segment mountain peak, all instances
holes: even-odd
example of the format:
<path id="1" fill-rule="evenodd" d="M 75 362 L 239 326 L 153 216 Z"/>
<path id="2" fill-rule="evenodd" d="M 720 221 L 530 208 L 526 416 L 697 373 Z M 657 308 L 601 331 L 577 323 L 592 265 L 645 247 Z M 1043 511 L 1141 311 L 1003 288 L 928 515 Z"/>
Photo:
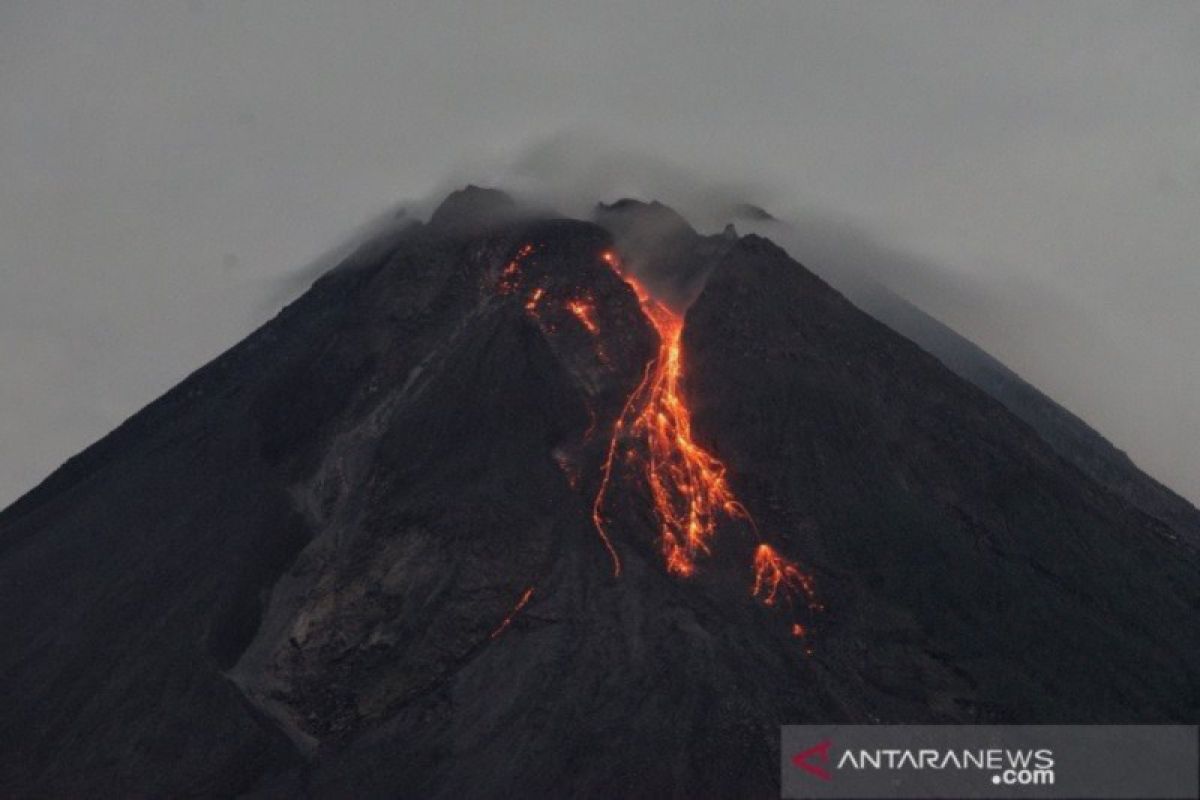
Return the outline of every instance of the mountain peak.
<path id="1" fill-rule="evenodd" d="M 618 239 L 636 240 L 647 246 L 652 244 L 684 237 L 695 237 L 697 233 L 687 220 L 671 207 L 656 200 L 648 202 L 631 198 L 622 198 L 610 204 L 598 203 L 594 215 L 597 222 L 612 231 Z"/>
<path id="2" fill-rule="evenodd" d="M 430 218 L 430 229 L 444 233 L 463 233 L 476 232 L 509 221 L 516 215 L 518 208 L 516 201 L 507 193 L 499 189 L 480 187 L 470 183 L 464 188 L 451 192 L 439 205 Z"/>

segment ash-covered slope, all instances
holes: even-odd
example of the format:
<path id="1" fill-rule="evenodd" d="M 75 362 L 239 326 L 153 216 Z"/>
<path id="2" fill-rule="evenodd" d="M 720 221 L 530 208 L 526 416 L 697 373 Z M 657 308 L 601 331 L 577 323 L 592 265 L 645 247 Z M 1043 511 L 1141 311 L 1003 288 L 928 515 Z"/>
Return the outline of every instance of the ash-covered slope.
<path id="1" fill-rule="evenodd" d="M 779 723 L 815 721 L 1194 721 L 1200 708 L 1200 563 L 1163 526 L 1071 468 L 1003 407 L 849 303 L 763 238 L 704 237 L 672 225 L 668 239 L 631 235 L 650 208 L 633 202 L 606 207 L 594 222 L 527 218 L 499 193 L 473 189 L 451 196 L 427 225 L 412 225 L 370 242 L 271 322 L 69 463 L 0 517 L 0 795 L 199 795 L 456 797 L 537 796 L 777 797 Z M 650 464 L 725 465 L 720 481 L 737 503 L 718 507 L 708 551 L 689 549 L 690 576 L 668 569 Z M 696 301 L 677 330 L 613 270 L 614 262 Z M 682 376 L 676 394 L 648 390 L 671 330 L 681 335 Z M 815 598 L 756 566 L 764 548 L 815 583 Z M 649 396 L 669 424 L 647 432 L 637 415 Z M 656 448 L 683 441 L 696 452 L 656 463 Z M 696 486 L 674 476 L 663 487 Z"/>
<path id="2" fill-rule="evenodd" d="M 1200 547 L 1200 509 L 1140 469 L 1127 455 L 1084 421 L 1040 391 L 987 352 L 881 283 L 916 281 L 937 270 L 914 256 L 885 246 L 845 221 L 808 214 L 789 222 L 780 221 L 760 207 L 744 204 L 729 208 L 729 216 L 759 232 L 787 243 L 790 254 L 846 295 L 856 306 L 911 340 L 943 362 L 950 369 L 1001 402 L 1010 411 L 1031 426 L 1064 459 L 1147 514 L 1163 522 L 1193 548 Z"/>
<path id="3" fill-rule="evenodd" d="M 1110 489 L 1144 512 L 1162 521 L 1193 547 L 1200 547 L 1200 511 L 1187 500 L 1139 469 L 1129 457 L 1081 419 L 1031 385 L 991 355 L 899 296 L 879 285 L 861 285 L 851 296 L 855 303 L 935 356 L 953 371 L 1001 402 L 1006 408 L 1035 429 L 1054 450 L 1089 477 Z"/>

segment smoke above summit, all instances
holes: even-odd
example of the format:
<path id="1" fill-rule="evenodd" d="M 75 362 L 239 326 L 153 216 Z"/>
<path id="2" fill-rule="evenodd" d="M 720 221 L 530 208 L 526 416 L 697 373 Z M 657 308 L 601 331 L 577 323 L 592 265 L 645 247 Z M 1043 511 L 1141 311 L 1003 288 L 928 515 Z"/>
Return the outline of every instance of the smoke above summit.
<path id="1" fill-rule="evenodd" d="M 859 251 L 888 285 L 976 341 L 1102 430 L 1146 468 L 1193 499 L 1200 499 L 1200 370 L 1192 352 L 1200 336 L 1200 193 L 1199 13 L 1192 5 L 976 4 L 946 8 L 900 2 L 869 7 L 771 2 L 748 8 L 708 2 L 614 3 L 591 7 L 532 1 L 517 13 L 507 4 L 303 4 L 281 2 L 93 3 L 68 2 L 0 7 L 0 92 L 8 111 L 0 121 L 0 433 L 0 506 L 32 486 L 62 461 L 269 317 L 321 270 L 295 271 L 400 199 L 438 196 L 467 183 L 506 187 L 575 214 L 628 196 L 677 209 L 701 234 L 721 231 L 726 204 L 754 203 L 806 234 L 787 248 L 824 275 L 840 252 Z"/>

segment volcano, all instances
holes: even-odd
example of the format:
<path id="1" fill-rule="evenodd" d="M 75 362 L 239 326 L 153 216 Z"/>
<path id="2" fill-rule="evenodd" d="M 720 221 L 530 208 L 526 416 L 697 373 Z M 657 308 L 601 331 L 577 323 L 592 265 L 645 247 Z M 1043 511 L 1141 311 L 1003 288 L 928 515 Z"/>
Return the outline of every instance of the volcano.
<path id="1" fill-rule="evenodd" d="M 764 237 L 700 234 L 666 205 L 628 200 L 600 206 L 588 221 L 527 210 L 499 191 L 472 187 L 449 196 L 426 223 L 407 221 L 376 234 L 271 321 L 66 464 L 0 515 L 0 795 L 9 796 L 501 797 L 778 797 L 780 724 L 907 722 L 1194 722 L 1200 715 L 1200 555 L 1178 528 L 1085 473 L 1004 405 L 856 306 Z M 1195 508 L 1172 510 L 1194 526 Z"/>

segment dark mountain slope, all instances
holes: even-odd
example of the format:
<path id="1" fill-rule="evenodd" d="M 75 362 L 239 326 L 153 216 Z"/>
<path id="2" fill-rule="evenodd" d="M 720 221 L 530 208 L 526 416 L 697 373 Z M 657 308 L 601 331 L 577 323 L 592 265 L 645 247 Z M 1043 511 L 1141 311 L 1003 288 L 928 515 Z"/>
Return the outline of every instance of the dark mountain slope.
<path id="1" fill-rule="evenodd" d="M 678 230 L 661 254 L 651 237 L 622 244 L 648 274 L 697 292 L 696 280 L 711 274 L 682 329 L 683 395 L 694 414 L 697 442 L 729 466 L 728 480 L 772 547 L 815 577 L 819 603 L 783 592 L 772 606 L 755 597 L 751 564 L 761 547 L 736 513 L 721 518 L 710 550 L 686 579 L 667 573 L 648 484 L 636 480 L 640 445 L 629 429 L 610 441 L 662 345 L 634 290 L 609 268 L 614 233 L 590 222 L 529 218 L 498 193 L 474 189 L 451 196 L 429 223 L 395 230 L 364 246 L 277 318 L 68 464 L 0 516 L 0 794 L 8 796 L 193 795 L 456 797 L 776 797 L 778 724 L 808 721 L 1194 721 L 1200 708 L 1199 564 L 1164 527 L 1072 468 L 999 404 L 857 309 L 765 240 Z M 614 464 L 603 509 L 611 553 L 592 520 L 606 463 Z"/>
<path id="2" fill-rule="evenodd" d="M 1200 547 L 1200 511 L 1188 501 L 1140 470 L 1129 457 L 1081 419 L 1048 397 L 989 354 L 910 303 L 881 286 L 870 286 L 854 292 L 852 298 L 861 307 L 935 356 L 956 373 L 994 397 L 1013 413 L 1035 429 L 1059 454 L 1090 477 L 1113 491 L 1144 512 L 1164 522 L 1193 547 Z"/>
<path id="3" fill-rule="evenodd" d="M 786 244 L 790 253 L 850 299 L 855 305 L 922 347 L 959 375 L 999 400 L 1011 412 L 1033 427 L 1059 454 L 1098 483 L 1108 487 L 1137 508 L 1169 525 L 1189 546 L 1200 549 L 1200 511 L 1193 504 L 1139 469 L 1130 458 L 1093 428 L 1020 377 L 993 356 L 891 290 L 886 285 L 928 286 L 929 278 L 941 271 L 913 255 L 882 245 L 850 222 L 810 211 L 790 222 L 780 221 L 756 206 L 742 205 L 729 209 L 730 217 Z"/>
<path id="4" fill-rule="evenodd" d="M 888 687 L 906 684 L 906 660 L 943 663 L 971 687 L 952 696 L 926 695 L 931 706 L 943 700 L 976 717 L 1001 721 L 1100 721 L 1193 718 L 1198 700 L 1196 668 L 1200 645 L 1192 620 L 1199 600 L 1195 555 L 1174 548 L 1172 531 L 1067 465 L 1028 427 L 975 387 L 950 377 L 943 365 L 852 306 L 766 240 L 747 236 L 716 270 L 688 317 L 687 342 L 698 419 L 743 482 L 752 506 L 779 509 L 776 527 L 793 533 L 796 548 L 823 565 L 831 606 L 842 609 L 838 668 Z"/>

